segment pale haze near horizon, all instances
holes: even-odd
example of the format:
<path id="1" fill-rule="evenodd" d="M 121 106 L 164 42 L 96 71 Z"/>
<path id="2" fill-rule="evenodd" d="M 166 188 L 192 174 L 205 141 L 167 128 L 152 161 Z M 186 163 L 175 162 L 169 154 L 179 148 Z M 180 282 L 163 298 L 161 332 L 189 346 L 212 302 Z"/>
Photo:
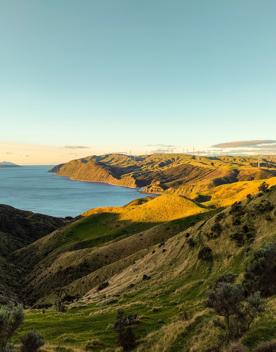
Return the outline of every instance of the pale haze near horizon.
<path id="1" fill-rule="evenodd" d="M 253 139 L 275 139 L 276 53 L 275 41 L 276 33 L 275 13 L 276 1 L 234 0 L 230 2 L 216 1 L 129 1 L 125 0 L 77 1 L 68 0 L 28 1 L 0 1 L 0 37 L 1 45 L 0 68 L 0 114 L 1 118 L 0 141 L 0 160 L 9 160 L 21 163 L 57 163 L 93 153 L 112 152 L 146 151 L 148 145 L 190 146 L 209 145 L 227 141 Z M 89 146 L 85 149 L 64 148 L 64 146 Z"/>

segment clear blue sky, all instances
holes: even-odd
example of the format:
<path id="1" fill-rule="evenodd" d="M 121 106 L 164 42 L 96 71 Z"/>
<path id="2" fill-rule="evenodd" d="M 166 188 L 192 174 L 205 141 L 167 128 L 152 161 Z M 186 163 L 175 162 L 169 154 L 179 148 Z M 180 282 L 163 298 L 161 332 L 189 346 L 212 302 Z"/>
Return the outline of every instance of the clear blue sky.
<path id="1" fill-rule="evenodd" d="M 87 145 L 101 143 L 147 144 L 162 143 L 183 145 L 190 144 L 210 144 L 234 140 L 275 138 L 276 126 L 276 0 L 268 0 L 81 0 L 0 0 L 0 43 L 1 47 L 0 64 L 0 140 L 64 145 L 69 144 Z"/>

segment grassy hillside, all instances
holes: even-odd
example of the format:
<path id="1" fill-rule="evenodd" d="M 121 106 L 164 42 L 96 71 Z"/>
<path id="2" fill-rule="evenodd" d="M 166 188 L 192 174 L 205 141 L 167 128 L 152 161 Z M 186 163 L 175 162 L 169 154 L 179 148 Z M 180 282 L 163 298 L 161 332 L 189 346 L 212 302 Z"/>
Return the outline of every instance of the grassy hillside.
<path id="1" fill-rule="evenodd" d="M 240 181 L 269 178 L 276 175 L 276 160 L 271 157 L 263 158 L 258 165 L 258 158 L 250 157 L 210 157 L 196 156 L 181 154 L 159 154 L 136 156 L 130 156 L 119 154 L 109 154 L 101 156 L 93 156 L 68 162 L 68 163 L 57 166 L 52 171 L 62 176 L 66 176 L 77 180 L 95 182 L 101 182 L 130 187 L 142 187 L 146 192 L 153 193 L 159 193 L 170 188 L 174 190 L 187 185 L 195 185 L 207 188 L 224 184 Z"/>
<path id="2" fill-rule="evenodd" d="M 274 160 L 264 160 L 261 168 L 257 167 L 257 159 L 228 157 L 218 158 L 195 157 L 184 155 L 160 155 L 133 157 L 118 155 L 108 155 L 74 161 L 56 169 L 73 172 L 73 178 L 96 175 L 103 181 L 133 182 L 132 186 L 143 185 L 147 191 L 157 191 L 161 194 L 136 200 L 122 207 L 103 207 L 89 210 L 77 218 L 70 220 L 59 219 L 17 210 L 6 206 L 0 206 L 0 280 L 0 303 L 8 299 L 22 302 L 26 309 L 25 322 L 15 338 L 15 343 L 26 331 L 35 330 L 42 334 L 48 343 L 43 351 L 121 351 L 118 340 L 118 330 L 113 328 L 119 311 L 123 309 L 124 324 L 131 322 L 131 330 L 135 337 L 135 352 L 179 351 L 192 352 L 231 352 L 226 343 L 222 344 L 222 318 L 216 315 L 214 309 L 207 308 L 206 303 L 209 291 L 223 275 L 235 275 L 236 284 L 245 285 L 246 271 L 252 260 L 257 258 L 265 246 L 276 242 L 276 181 Z M 270 294 L 262 292 L 265 310 L 258 312 L 256 318 L 237 339 L 251 351 L 262 341 L 269 341 L 276 337 L 276 288 L 275 283 L 276 254 L 271 253 L 269 265 L 261 262 L 261 273 L 270 289 Z M 247 301 L 243 301 L 244 306 L 248 311 Z M 254 277 L 254 285 L 260 282 Z M 270 276 L 265 276 L 270 269 Z"/>
<path id="3" fill-rule="evenodd" d="M 136 351 L 193 351 L 201 352 L 214 351 L 218 343 L 220 331 L 213 323 L 215 316 L 214 312 L 205 306 L 208 289 L 222 274 L 236 273 L 238 282 L 243 280 L 245 270 L 255 252 L 269 243 L 276 242 L 275 226 L 276 222 L 276 188 L 274 187 L 268 192 L 260 193 L 228 208 L 213 210 L 201 207 L 185 198 L 172 195 L 171 202 L 167 199 L 170 195 L 133 202 L 122 208 L 99 209 L 86 213 L 84 218 L 35 242 L 16 253 L 16 258 L 27 268 L 34 267 L 32 271 L 27 271 L 27 279 L 24 283 L 27 287 L 26 295 L 35 306 L 27 311 L 24 325 L 19 335 L 33 328 L 44 335 L 48 343 L 46 350 L 50 351 L 60 346 L 64 346 L 71 351 L 114 351 L 118 349 L 117 335 L 113 328 L 118 308 L 123 310 L 128 314 L 137 314 L 139 322 L 133 327 L 137 342 Z M 251 349 L 264 340 L 271 340 L 276 337 L 276 305 L 275 296 L 271 295 L 265 299 L 266 310 L 258 316 L 249 329 L 241 338 L 241 342 Z M 64 295 L 67 312 L 59 313 L 51 306 L 60 292 Z M 163 213 L 156 208 L 159 200 L 162 208 L 168 201 L 171 206 L 175 205 L 175 211 Z M 212 260 L 207 260 L 199 255 L 205 247 L 211 248 Z M 191 212 L 188 216 L 180 212 L 175 214 L 182 203 Z M 38 309 L 39 305 L 49 306 L 46 310 Z"/>
<path id="4" fill-rule="evenodd" d="M 189 185 L 183 186 L 177 189 L 174 193 L 179 194 L 185 195 L 199 202 L 203 205 L 208 206 L 222 207 L 230 205 L 237 201 L 244 199 L 249 195 L 254 195 L 258 193 L 260 185 L 264 182 L 264 180 L 260 179 L 262 180 L 244 181 L 235 182 L 233 183 L 220 185 L 216 187 L 209 188 L 199 184 L 193 185 Z M 276 176 L 271 178 L 265 180 L 265 181 L 270 187 L 276 185 Z"/>
<path id="5" fill-rule="evenodd" d="M 182 196 L 172 195 L 163 195 L 156 198 L 148 198 L 132 202 L 124 207 L 106 208 L 98 208 L 85 213 L 84 217 L 60 230 L 58 230 L 27 246 L 15 253 L 14 260 L 21 263 L 21 267 L 25 269 L 24 274 L 25 278 L 26 294 L 30 303 L 43 305 L 52 303 L 57 289 L 69 285 L 70 294 L 75 296 L 83 293 L 91 287 L 98 285 L 113 273 L 120 270 L 126 265 L 133 262 L 143 254 L 153 244 L 162 242 L 199 219 L 210 213 L 210 209 L 200 206 Z M 35 266 L 35 270 L 29 270 Z"/>
<path id="6" fill-rule="evenodd" d="M 16 250 L 23 247 L 54 230 L 69 222 L 64 219 L 57 218 L 40 214 L 36 214 L 28 211 L 19 210 L 7 205 L 0 205 L 0 299 L 5 301 L 5 297 L 16 299 L 16 296 L 18 284 L 18 278 L 20 274 L 20 270 L 15 264 L 12 257 L 12 253 Z"/>

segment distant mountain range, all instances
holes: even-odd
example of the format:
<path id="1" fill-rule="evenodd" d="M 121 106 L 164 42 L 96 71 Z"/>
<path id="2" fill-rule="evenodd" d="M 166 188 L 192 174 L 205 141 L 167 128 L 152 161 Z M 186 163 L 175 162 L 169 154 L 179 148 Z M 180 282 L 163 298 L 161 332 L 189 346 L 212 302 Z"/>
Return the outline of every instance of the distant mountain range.
<path id="1" fill-rule="evenodd" d="M 6 167 L 4 168 L 9 167 L 19 167 L 21 166 L 14 163 L 5 161 L 2 162 L 0 162 L 0 167 L 3 167 L 1 168 Z"/>

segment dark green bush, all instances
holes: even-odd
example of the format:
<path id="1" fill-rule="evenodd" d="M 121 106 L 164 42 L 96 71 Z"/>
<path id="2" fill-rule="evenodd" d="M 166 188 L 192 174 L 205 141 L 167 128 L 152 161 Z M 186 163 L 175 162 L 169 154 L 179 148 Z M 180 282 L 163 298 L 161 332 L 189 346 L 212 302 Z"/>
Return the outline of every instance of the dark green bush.
<path id="1" fill-rule="evenodd" d="M 256 210 L 260 213 L 264 213 L 272 211 L 274 209 L 274 205 L 269 201 L 268 200 L 264 200 L 262 201 L 258 204 L 255 207 Z"/>
<path id="2" fill-rule="evenodd" d="M 273 341 L 262 343 L 253 350 L 253 352 L 276 352 L 276 340 L 273 340 Z"/>
<path id="3" fill-rule="evenodd" d="M 205 195 L 199 194 L 195 199 L 196 202 L 202 203 L 207 202 L 211 200 L 211 196 L 207 195 Z"/>
<path id="4" fill-rule="evenodd" d="M 198 259 L 200 259 L 206 261 L 211 261 L 213 260 L 213 256 L 212 249 L 210 247 L 206 246 L 204 247 L 199 251 L 198 255 Z"/>
<path id="5" fill-rule="evenodd" d="M 230 235 L 230 239 L 234 241 L 239 247 L 243 246 L 245 242 L 245 237 L 243 233 L 235 233 Z"/>
<path id="6" fill-rule="evenodd" d="M 21 338 L 21 345 L 22 343 L 20 350 L 22 352 L 37 352 L 41 346 L 42 347 L 44 345 L 44 341 L 43 337 L 39 334 L 35 332 L 29 332 Z"/>
<path id="7" fill-rule="evenodd" d="M 267 297 L 276 294 L 276 242 L 265 246 L 254 253 L 253 257 L 250 262 L 246 269 L 244 277 L 243 285 L 248 295 L 249 294 L 256 291 L 260 291 L 263 296 Z"/>
<path id="8" fill-rule="evenodd" d="M 196 242 L 191 238 L 188 238 L 187 243 L 188 244 L 190 248 L 194 248 L 196 246 Z"/>
<path id="9" fill-rule="evenodd" d="M 99 291 L 100 291 L 108 287 L 109 286 L 109 282 L 107 281 L 105 281 L 101 283 L 100 284 L 97 289 Z"/>
<path id="10" fill-rule="evenodd" d="M 215 325 L 221 329 L 224 333 L 223 337 L 225 341 L 230 341 L 239 338 L 247 331 L 259 312 L 263 311 L 262 302 L 259 293 L 255 293 L 248 297 L 247 298 L 243 287 L 233 283 L 234 277 L 230 275 L 218 279 L 209 292 L 208 299 L 206 303 L 207 307 L 212 308 L 223 320 L 216 321 Z"/>
<path id="11" fill-rule="evenodd" d="M 133 325 L 137 323 L 138 322 L 137 315 L 129 315 L 128 317 L 122 309 L 118 310 L 116 320 L 114 326 L 114 330 L 117 332 L 118 336 L 118 344 L 122 347 L 124 351 L 130 351 L 135 348 L 136 344 L 136 338 L 133 331 Z"/>
<path id="12" fill-rule="evenodd" d="M 230 346 L 229 347 L 227 350 L 227 352 L 247 352 L 248 350 L 244 345 L 237 343 L 238 344 L 233 344 Z"/>
<path id="13" fill-rule="evenodd" d="M 265 182 L 263 182 L 258 188 L 259 191 L 264 193 L 268 191 L 269 187 L 269 185 Z"/>
<path id="14" fill-rule="evenodd" d="M 23 322 L 24 318 L 23 309 L 21 305 L 4 305 L 0 306 L 0 351 L 2 352 L 6 352 L 8 343 L 11 338 L 15 333 L 18 328 L 20 327 Z"/>
<path id="15" fill-rule="evenodd" d="M 230 214 L 235 214 L 240 216 L 244 214 L 244 210 L 241 202 L 239 201 L 240 202 L 236 202 L 231 205 Z"/>

